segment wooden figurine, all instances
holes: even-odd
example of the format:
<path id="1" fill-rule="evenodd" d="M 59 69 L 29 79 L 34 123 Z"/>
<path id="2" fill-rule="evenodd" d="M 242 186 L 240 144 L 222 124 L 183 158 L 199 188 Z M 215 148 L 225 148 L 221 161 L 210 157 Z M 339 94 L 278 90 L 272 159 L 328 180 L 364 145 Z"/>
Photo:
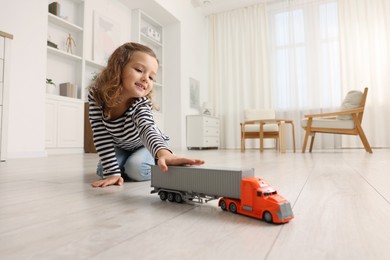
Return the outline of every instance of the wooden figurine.
<path id="1" fill-rule="evenodd" d="M 76 44 L 71 34 L 69 33 L 66 41 L 67 51 L 67 52 L 71 52 L 69 53 L 73 54 L 72 50 L 73 46 L 73 44 L 76 48 Z"/>

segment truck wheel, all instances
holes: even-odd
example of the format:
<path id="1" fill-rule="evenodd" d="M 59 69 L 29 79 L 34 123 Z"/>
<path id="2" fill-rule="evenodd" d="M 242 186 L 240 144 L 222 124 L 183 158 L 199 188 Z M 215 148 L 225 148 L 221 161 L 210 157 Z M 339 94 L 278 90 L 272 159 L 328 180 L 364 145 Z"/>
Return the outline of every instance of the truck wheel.
<path id="1" fill-rule="evenodd" d="M 174 200 L 174 193 L 169 192 L 167 196 L 168 201 L 173 202 Z"/>
<path id="2" fill-rule="evenodd" d="M 174 195 L 174 198 L 175 202 L 180 203 L 184 202 L 183 201 L 181 194 L 177 193 Z"/>
<path id="3" fill-rule="evenodd" d="M 160 199 L 163 201 L 165 201 L 167 198 L 167 193 L 165 191 L 161 191 L 159 194 Z"/>
<path id="4" fill-rule="evenodd" d="M 226 202 L 223 200 L 220 201 L 220 206 L 222 210 L 226 211 L 227 209 Z"/>
<path id="5" fill-rule="evenodd" d="M 271 223 L 273 222 L 273 218 L 270 212 L 266 211 L 265 213 L 264 211 L 263 218 L 266 222 Z"/>
<path id="6" fill-rule="evenodd" d="M 229 208 L 229 210 L 233 213 L 237 213 L 237 207 L 235 203 L 230 203 Z"/>

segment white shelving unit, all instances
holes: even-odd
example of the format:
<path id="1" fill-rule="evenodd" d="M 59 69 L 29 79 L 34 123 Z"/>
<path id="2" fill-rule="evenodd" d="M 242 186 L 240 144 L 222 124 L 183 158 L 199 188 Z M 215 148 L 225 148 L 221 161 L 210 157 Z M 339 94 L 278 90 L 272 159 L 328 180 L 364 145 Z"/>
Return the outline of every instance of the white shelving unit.
<path id="1" fill-rule="evenodd" d="M 47 13 L 48 25 L 47 40 L 57 45 L 57 48 L 47 45 L 47 74 L 46 78 L 52 79 L 57 86 L 55 94 L 47 94 L 46 99 L 46 148 L 49 153 L 54 153 L 66 151 L 82 151 L 83 145 L 84 119 L 84 105 L 87 95 L 87 87 L 91 82 L 94 74 L 100 72 L 105 66 L 86 59 L 84 42 L 86 36 L 84 32 L 85 0 L 60 0 L 59 3 L 59 13 L 55 15 L 49 12 Z M 59 96 L 59 84 L 70 82 L 76 89 L 77 94 L 76 97 L 69 97 Z M 66 43 L 69 36 L 73 37 L 75 43 L 70 50 Z M 48 5 L 56 1 L 52 0 L 48 0 Z"/>
<path id="2" fill-rule="evenodd" d="M 164 109 L 164 69 L 163 62 L 164 64 L 163 49 L 163 37 L 164 35 L 163 26 L 156 21 L 140 9 L 132 10 L 132 41 L 140 43 L 145 45 L 151 48 L 155 53 L 159 61 L 159 69 L 153 91 L 153 100 L 155 105 L 158 109 L 154 114 L 157 125 L 162 129 L 164 129 L 164 115 L 163 117 Z"/>

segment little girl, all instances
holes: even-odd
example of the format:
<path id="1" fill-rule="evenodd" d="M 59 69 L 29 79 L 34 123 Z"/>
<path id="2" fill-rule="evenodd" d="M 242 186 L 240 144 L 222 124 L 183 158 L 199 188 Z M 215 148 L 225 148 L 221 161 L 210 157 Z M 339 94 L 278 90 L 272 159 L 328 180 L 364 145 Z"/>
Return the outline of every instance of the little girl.
<path id="1" fill-rule="evenodd" d="M 116 49 L 109 59 L 107 66 L 98 76 L 91 87 L 88 96 L 90 109 L 89 117 L 93 133 L 94 143 L 100 158 L 97 169 L 97 174 L 102 178 L 92 183 L 92 187 L 103 187 L 111 185 L 123 185 L 124 178 L 136 181 L 151 180 L 151 165 L 157 163 L 163 172 L 169 171 L 167 165 L 197 165 L 204 164 L 203 160 L 183 158 L 174 155 L 167 145 L 168 137 L 164 135 L 156 125 L 153 118 L 151 94 L 159 65 L 155 54 L 149 47 L 136 43 L 126 43 Z"/>

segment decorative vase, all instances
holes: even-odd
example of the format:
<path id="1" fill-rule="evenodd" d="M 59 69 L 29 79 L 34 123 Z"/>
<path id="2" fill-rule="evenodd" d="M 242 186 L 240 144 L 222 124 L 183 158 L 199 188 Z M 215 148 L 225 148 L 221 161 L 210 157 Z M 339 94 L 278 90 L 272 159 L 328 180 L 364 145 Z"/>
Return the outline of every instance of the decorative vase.
<path id="1" fill-rule="evenodd" d="M 56 86 L 52 84 L 46 84 L 46 93 L 49 94 L 56 95 L 57 93 L 56 94 L 57 90 L 56 92 Z"/>

